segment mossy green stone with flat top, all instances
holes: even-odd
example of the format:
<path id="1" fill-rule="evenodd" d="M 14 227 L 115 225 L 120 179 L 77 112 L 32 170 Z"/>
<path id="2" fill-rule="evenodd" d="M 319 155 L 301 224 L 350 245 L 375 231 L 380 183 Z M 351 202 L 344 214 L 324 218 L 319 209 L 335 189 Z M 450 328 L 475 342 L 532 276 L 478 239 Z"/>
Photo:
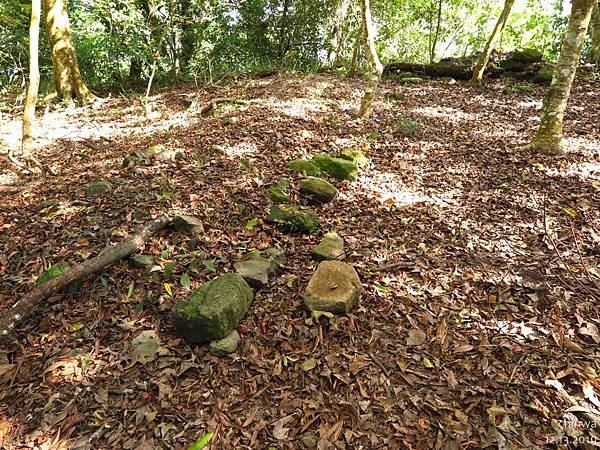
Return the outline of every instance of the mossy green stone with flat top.
<path id="1" fill-rule="evenodd" d="M 253 299 L 253 293 L 243 277 L 236 273 L 229 273 L 215 278 L 196 290 L 187 298 L 176 303 L 171 312 L 171 318 L 178 333 L 191 343 L 202 343 L 225 338 L 237 327 L 247 312 Z"/>
<path id="2" fill-rule="evenodd" d="M 296 206 L 290 205 L 274 205 L 271 209 L 266 219 L 268 223 L 274 224 L 281 228 L 293 231 L 309 233 L 315 230 L 320 224 L 319 219 L 315 212 L 311 210 L 302 210 Z"/>
<path id="3" fill-rule="evenodd" d="M 339 191 L 330 183 L 326 180 L 316 177 L 307 177 L 299 180 L 300 192 L 307 198 L 315 202 L 326 203 L 332 201 Z"/>
<path id="4" fill-rule="evenodd" d="M 321 171 L 314 162 L 305 160 L 291 160 L 286 164 L 286 168 L 290 169 L 296 172 L 310 176 L 315 176 L 317 177 L 321 175 Z"/>
<path id="5" fill-rule="evenodd" d="M 350 161 L 340 158 L 333 157 L 326 154 L 319 154 L 314 156 L 312 160 L 319 168 L 323 172 L 331 176 L 340 180 L 356 180 L 358 176 L 358 170 L 356 164 Z"/>
<path id="6" fill-rule="evenodd" d="M 367 167 L 371 164 L 369 158 L 365 155 L 363 151 L 357 148 L 346 148 L 340 153 L 339 157 L 346 160 L 353 162 L 357 167 L 362 168 Z"/>

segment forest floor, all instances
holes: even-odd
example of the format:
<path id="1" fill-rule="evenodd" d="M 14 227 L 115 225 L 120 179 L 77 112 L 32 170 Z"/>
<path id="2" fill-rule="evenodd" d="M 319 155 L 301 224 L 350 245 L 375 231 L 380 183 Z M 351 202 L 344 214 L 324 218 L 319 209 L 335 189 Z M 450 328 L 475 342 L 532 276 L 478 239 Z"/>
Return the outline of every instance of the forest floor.
<path id="1" fill-rule="evenodd" d="M 289 75 L 202 88 L 199 107 L 220 96 L 244 99 L 247 103 L 205 115 L 189 107 L 194 90 L 174 90 L 152 97 L 153 112 L 146 119 L 139 99 L 106 98 L 89 107 L 48 112 L 40 121 L 40 159 L 57 174 L 45 177 L 20 177 L 6 159 L 0 159 L 0 307 L 6 308 L 29 290 L 49 263 L 79 263 L 161 212 L 182 211 L 203 219 L 205 232 L 195 243 L 181 233 L 165 231 L 149 240 L 143 252 L 155 255 L 159 271 L 147 275 L 124 260 L 86 281 L 78 293 L 55 295 L 21 324 L 12 341 L 0 350 L 0 447 L 5 449 L 112 448 L 135 449 L 184 448 L 212 430 L 212 449 L 366 449 L 553 448 L 576 439 L 593 444 L 598 421 L 600 378 L 600 208 L 600 81 L 598 75 L 576 81 L 566 120 L 568 157 L 545 158 L 520 150 L 533 136 L 544 87 L 534 86 L 532 93 L 501 93 L 512 82 L 493 81 L 483 90 L 433 81 L 404 87 L 385 80 L 371 117 L 361 121 L 356 114 L 364 82 L 327 75 L 304 76 Z M 252 248 L 282 248 L 288 260 L 269 286 L 257 292 L 252 308 L 238 329 L 243 339 L 236 354 L 219 359 L 203 346 L 189 346 L 176 335 L 167 316 L 173 302 L 216 275 L 232 271 L 232 264 Z M 353 146 L 362 148 L 373 163 L 355 182 L 334 182 L 341 194 L 331 203 L 317 208 L 323 225 L 310 236 L 284 233 L 263 221 L 270 206 L 266 189 L 281 176 L 292 177 L 284 162 Z M 358 309 L 346 316 L 312 318 L 302 305 L 302 293 L 317 264 L 311 258 L 311 248 L 331 229 L 346 239 L 346 260 L 357 268 L 365 289 Z M 155 161 L 152 166 L 121 167 L 124 156 L 157 143 L 186 150 L 184 159 Z M 144 330 L 156 330 L 162 342 L 146 364 L 132 356 L 132 340 Z M 0 132 L 5 147 L 18 144 L 18 117 L 4 116 Z M 88 182 L 110 180 L 114 189 L 103 196 L 87 198 L 82 190 Z M 404 99 L 386 100 L 385 93 L 402 92 Z M 226 127 L 223 122 L 234 115 L 239 119 Z"/>

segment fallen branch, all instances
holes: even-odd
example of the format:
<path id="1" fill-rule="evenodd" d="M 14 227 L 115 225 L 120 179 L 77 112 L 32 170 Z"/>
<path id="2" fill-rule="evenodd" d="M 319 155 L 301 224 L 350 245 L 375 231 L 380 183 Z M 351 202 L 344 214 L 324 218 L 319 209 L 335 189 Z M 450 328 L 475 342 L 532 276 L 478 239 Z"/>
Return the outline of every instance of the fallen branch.
<path id="1" fill-rule="evenodd" d="M 124 241 L 105 248 L 99 255 L 36 287 L 3 313 L 0 319 L 0 338 L 6 338 L 15 327 L 25 316 L 31 312 L 44 300 L 59 291 L 70 283 L 74 281 L 97 272 L 122 258 L 138 251 L 145 241 L 154 234 L 170 225 L 171 220 L 165 217 L 151 221 L 145 225 L 132 237 Z"/>

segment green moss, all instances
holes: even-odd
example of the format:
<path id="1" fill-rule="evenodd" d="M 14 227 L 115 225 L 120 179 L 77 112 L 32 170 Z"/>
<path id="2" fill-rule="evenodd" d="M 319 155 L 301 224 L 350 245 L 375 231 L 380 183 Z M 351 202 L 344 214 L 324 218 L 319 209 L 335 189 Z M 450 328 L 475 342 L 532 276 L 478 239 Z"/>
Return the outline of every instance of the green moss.
<path id="1" fill-rule="evenodd" d="M 311 210 L 304 210 L 292 205 L 274 205 L 271 209 L 266 219 L 267 222 L 274 224 L 281 228 L 304 233 L 309 233 L 315 230 L 320 224 L 319 219 L 315 212 Z"/>
<path id="2" fill-rule="evenodd" d="M 341 158 L 336 158 L 326 154 L 320 154 L 314 156 L 312 160 L 319 168 L 322 171 L 335 178 L 342 180 L 356 180 L 358 176 L 358 170 L 356 164 Z"/>
<path id="3" fill-rule="evenodd" d="M 299 173 L 317 177 L 321 175 L 320 169 L 313 162 L 304 160 L 290 160 L 286 165 L 287 168 Z"/>
<path id="4" fill-rule="evenodd" d="M 188 341 L 194 343 L 201 343 L 225 338 L 237 327 L 247 312 L 253 299 L 253 292 L 241 275 L 234 273 L 228 273 L 210 281 L 195 291 L 186 299 L 178 301 L 173 307 L 171 314 L 171 318 L 178 332 Z"/>
<path id="5" fill-rule="evenodd" d="M 342 151 L 339 155 L 340 158 L 353 162 L 357 167 L 361 168 L 368 167 L 370 163 L 369 159 L 364 153 L 364 152 L 357 148 L 347 148 Z"/>
<path id="6" fill-rule="evenodd" d="M 37 280 L 37 284 L 40 285 L 48 281 L 61 275 L 69 270 L 70 266 L 65 262 L 61 262 L 54 265 L 50 266 L 50 268 L 44 272 L 39 276 Z"/>
<path id="7" fill-rule="evenodd" d="M 88 184 L 84 190 L 86 196 L 96 196 L 104 194 L 112 190 L 112 184 L 107 181 L 98 181 L 100 182 L 95 182 Z"/>

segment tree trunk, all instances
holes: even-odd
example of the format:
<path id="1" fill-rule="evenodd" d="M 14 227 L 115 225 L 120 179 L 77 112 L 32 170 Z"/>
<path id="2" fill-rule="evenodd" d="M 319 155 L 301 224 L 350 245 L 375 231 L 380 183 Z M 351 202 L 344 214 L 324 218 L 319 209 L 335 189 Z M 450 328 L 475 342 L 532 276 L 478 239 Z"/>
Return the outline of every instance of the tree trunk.
<path id="1" fill-rule="evenodd" d="M 93 96 L 82 79 L 78 64 L 75 50 L 72 39 L 66 0 L 44 0 L 45 19 L 47 32 L 47 36 L 51 52 L 54 77 L 54 86 L 58 97 L 69 102 L 76 98 L 82 103 L 90 100 Z"/>
<path id="2" fill-rule="evenodd" d="M 27 155 L 32 151 L 33 147 L 32 124 L 35 118 L 35 112 L 39 87 L 40 76 L 39 71 L 39 33 L 41 9 L 41 0 L 32 0 L 32 5 L 29 36 L 29 82 L 23 116 L 22 130 L 23 134 L 22 139 L 22 151 L 23 155 Z"/>
<path id="3" fill-rule="evenodd" d="M 97 272 L 124 257 L 136 252 L 149 237 L 166 227 L 172 222 L 168 218 L 162 218 L 150 222 L 142 228 L 131 238 L 107 248 L 94 258 L 90 259 L 57 277 L 37 286 L 0 316 L 0 338 L 5 338 L 25 316 L 31 312 L 41 302 L 73 281 Z"/>
<path id="4" fill-rule="evenodd" d="M 330 43 L 327 56 L 325 63 L 326 67 L 330 67 L 334 66 L 340 52 L 343 39 L 342 30 L 343 32 L 343 24 L 348 12 L 350 0 L 337 0 L 337 4 L 331 25 Z"/>
<path id="5" fill-rule="evenodd" d="M 479 57 L 473 72 L 473 76 L 471 82 L 474 85 L 480 85 L 482 81 L 482 77 L 492 52 L 505 26 L 514 2 L 514 0 L 505 0 L 504 7 L 492 32 L 482 52 Z"/>
<path id="6" fill-rule="evenodd" d="M 554 71 L 552 82 L 546 94 L 540 114 L 540 124 L 534 138 L 529 146 L 530 149 L 543 154 L 556 155 L 565 154 L 562 141 L 564 113 L 579 61 L 582 47 L 594 4 L 598 0 L 572 0 L 572 8 L 567 30 L 563 40 L 560 56 Z"/>
<path id="7" fill-rule="evenodd" d="M 437 44 L 439 38 L 439 34 L 441 23 L 442 8 L 443 0 L 438 0 L 438 6 L 437 15 L 436 28 L 430 48 L 430 64 L 433 64 L 435 59 L 435 52 Z"/>
<path id="8" fill-rule="evenodd" d="M 370 74 L 367 88 L 364 94 L 361 104 L 359 112 L 360 117 L 365 117 L 369 114 L 377 89 L 379 81 L 383 68 L 376 51 L 374 40 L 374 32 L 370 7 L 370 0 L 361 0 L 360 2 L 364 36 L 366 57 L 369 67 Z"/>
<path id="9" fill-rule="evenodd" d="M 364 37 L 363 26 L 362 19 L 356 36 L 354 45 L 353 52 L 352 60 L 350 70 L 348 74 L 349 77 L 354 77 L 358 70 L 358 68 L 363 39 Z"/>
<path id="10" fill-rule="evenodd" d="M 594 2 L 594 3 L 591 21 L 591 41 L 590 56 L 590 60 L 597 65 L 600 65 L 600 7 L 598 2 Z"/>

